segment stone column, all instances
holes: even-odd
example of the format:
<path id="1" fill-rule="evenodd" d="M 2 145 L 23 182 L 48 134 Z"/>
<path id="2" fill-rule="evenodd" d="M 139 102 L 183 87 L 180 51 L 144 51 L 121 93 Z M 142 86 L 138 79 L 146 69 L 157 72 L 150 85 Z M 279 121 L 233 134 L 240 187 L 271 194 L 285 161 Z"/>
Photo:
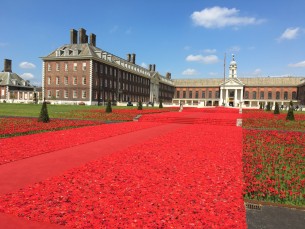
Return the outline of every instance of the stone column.
<path id="1" fill-rule="evenodd" d="M 220 88 L 220 102 L 221 104 L 218 104 L 221 106 L 222 105 L 223 102 L 224 104 L 223 92 L 222 88 L 221 90 Z"/>
<path id="2" fill-rule="evenodd" d="M 241 103 L 243 100 L 243 89 L 241 89 L 240 100 Z"/>
<path id="3" fill-rule="evenodd" d="M 237 89 L 235 89 L 234 96 L 234 107 L 238 106 L 237 105 Z"/>

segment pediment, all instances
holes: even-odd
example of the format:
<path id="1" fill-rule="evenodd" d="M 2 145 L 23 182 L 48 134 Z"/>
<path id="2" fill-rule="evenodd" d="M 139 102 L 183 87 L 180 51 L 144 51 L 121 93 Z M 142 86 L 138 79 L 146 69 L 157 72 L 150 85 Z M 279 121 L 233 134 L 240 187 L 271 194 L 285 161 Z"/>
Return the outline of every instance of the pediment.
<path id="1" fill-rule="evenodd" d="M 226 80 L 225 83 L 221 83 L 220 86 L 236 87 L 242 87 L 245 85 L 237 78 L 230 78 Z"/>

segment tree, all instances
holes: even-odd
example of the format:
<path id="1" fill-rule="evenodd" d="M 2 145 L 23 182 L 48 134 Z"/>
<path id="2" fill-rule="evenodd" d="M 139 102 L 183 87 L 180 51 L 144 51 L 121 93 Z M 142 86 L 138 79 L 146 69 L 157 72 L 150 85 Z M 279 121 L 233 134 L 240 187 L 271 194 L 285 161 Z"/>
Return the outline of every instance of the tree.
<path id="1" fill-rule="evenodd" d="M 269 101 L 267 104 L 266 111 L 271 111 L 271 105 Z"/>
<path id="2" fill-rule="evenodd" d="M 294 121 L 295 119 L 293 111 L 293 103 L 294 102 L 290 101 L 289 108 L 286 118 L 286 120 Z"/>
<path id="3" fill-rule="evenodd" d="M 39 118 L 38 119 L 39 122 L 48 123 L 50 120 L 48 113 L 47 106 L 47 104 L 45 100 L 42 105 L 42 106 Z"/>
<path id="4" fill-rule="evenodd" d="M 112 113 L 112 109 L 111 102 L 112 101 L 108 100 L 106 109 L 106 113 Z"/>
<path id="5" fill-rule="evenodd" d="M 280 111 L 278 103 L 276 101 L 275 105 L 274 114 L 280 114 Z"/>
<path id="6" fill-rule="evenodd" d="M 260 101 L 259 105 L 260 103 L 260 108 L 258 108 L 262 110 L 263 109 L 263 105 Z"/>
<path id="7" fill-rule="evenodd" d="M 142 105 L 142 101 L 139 101 L 138 106 L 138 110 L 142 110 L 143 109 Z"/>
<path id="8" fill-rule="evenodd" d="M 163 108 L 162 100 L 160 100 L 159 107 L 159 108 Z"/>

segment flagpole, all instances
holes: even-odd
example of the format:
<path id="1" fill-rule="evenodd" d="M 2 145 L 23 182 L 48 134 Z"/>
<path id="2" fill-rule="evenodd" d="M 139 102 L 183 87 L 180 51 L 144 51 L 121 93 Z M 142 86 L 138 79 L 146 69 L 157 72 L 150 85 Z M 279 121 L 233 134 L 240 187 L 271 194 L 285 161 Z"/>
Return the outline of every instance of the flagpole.
<path id="1" fill-rule="evenodd" d="M 224 93 L 221 94 L 223 94 L 223 98 L 226 96 L 225 95 L 225 81 L 226 75 L 225 77 L 226 73 L 225 75 L 226 69 L 226 53 L 224 53 L 224 84 L 223 85 Z M 223 99 L 223 105 L 224 107 L 225 105 L 225 100 Z"/>

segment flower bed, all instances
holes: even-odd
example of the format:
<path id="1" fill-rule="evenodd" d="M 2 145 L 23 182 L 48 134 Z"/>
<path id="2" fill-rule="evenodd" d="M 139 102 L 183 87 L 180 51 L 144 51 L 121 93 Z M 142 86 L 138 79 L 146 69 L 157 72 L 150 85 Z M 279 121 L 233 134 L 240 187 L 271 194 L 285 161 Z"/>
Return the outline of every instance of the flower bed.
<path id="1" fill-rule="evenodd" d="M 243 160 L 245 187 L 245 197 L 250 199 L 296 205 L 301 206 L 305 206 L 305 133 L 299 132 L 290 132 L 251 130 L 244 130 L 244 153 Z"/>
<path id="2" fill-rule="evenodd" d="M 3 139 L 0 140 L 0 147 L 1 151 L 0 156 L 0 164 L 2 164 L 41 154 L 50 152 L 90 142 L 109 137 L 131 132 L 143 129 L 152 127 L 159 124 L 153 123 L 147 123 L 139 125 L 137 122 L 127 122 L 129 123 L 105 124 L 101 125 L 65 130 L 35 134 L 25 136 L 21 136 Z"/>
<path id="3" fill-rule="evenodd" d="M 13 193 L 5 195 L 0 197 L 0 212 L 12 214 L 32 220 L 43 221 L 78 228 L 182 228 L 246 228 L 245 211 L 242 195 L 241 129 L 236 127 L 225 127 L 202 125 L 189 125 L 173 133 L 169 133 L 147 142 L 107 156 L 101 160 L 89 163 L 82 167 L 73 169 L 60 176 L 52 178 L 46 181 Z"/>
<path id="4" fill-rule="evenodd" d="M 78 120 L 65 120 L 53 119 L 48 123 L 38 122 L 37 118 L 19 118 L 13 117 L 15 118 L 0 118 L 0 137 L 9 137 L 24 134 L 26 134 L 45 131 L 52 131 L 61 129 L 78 127 L 92 125 L 97 125 L 102 123 L 94 121 Z"/>

